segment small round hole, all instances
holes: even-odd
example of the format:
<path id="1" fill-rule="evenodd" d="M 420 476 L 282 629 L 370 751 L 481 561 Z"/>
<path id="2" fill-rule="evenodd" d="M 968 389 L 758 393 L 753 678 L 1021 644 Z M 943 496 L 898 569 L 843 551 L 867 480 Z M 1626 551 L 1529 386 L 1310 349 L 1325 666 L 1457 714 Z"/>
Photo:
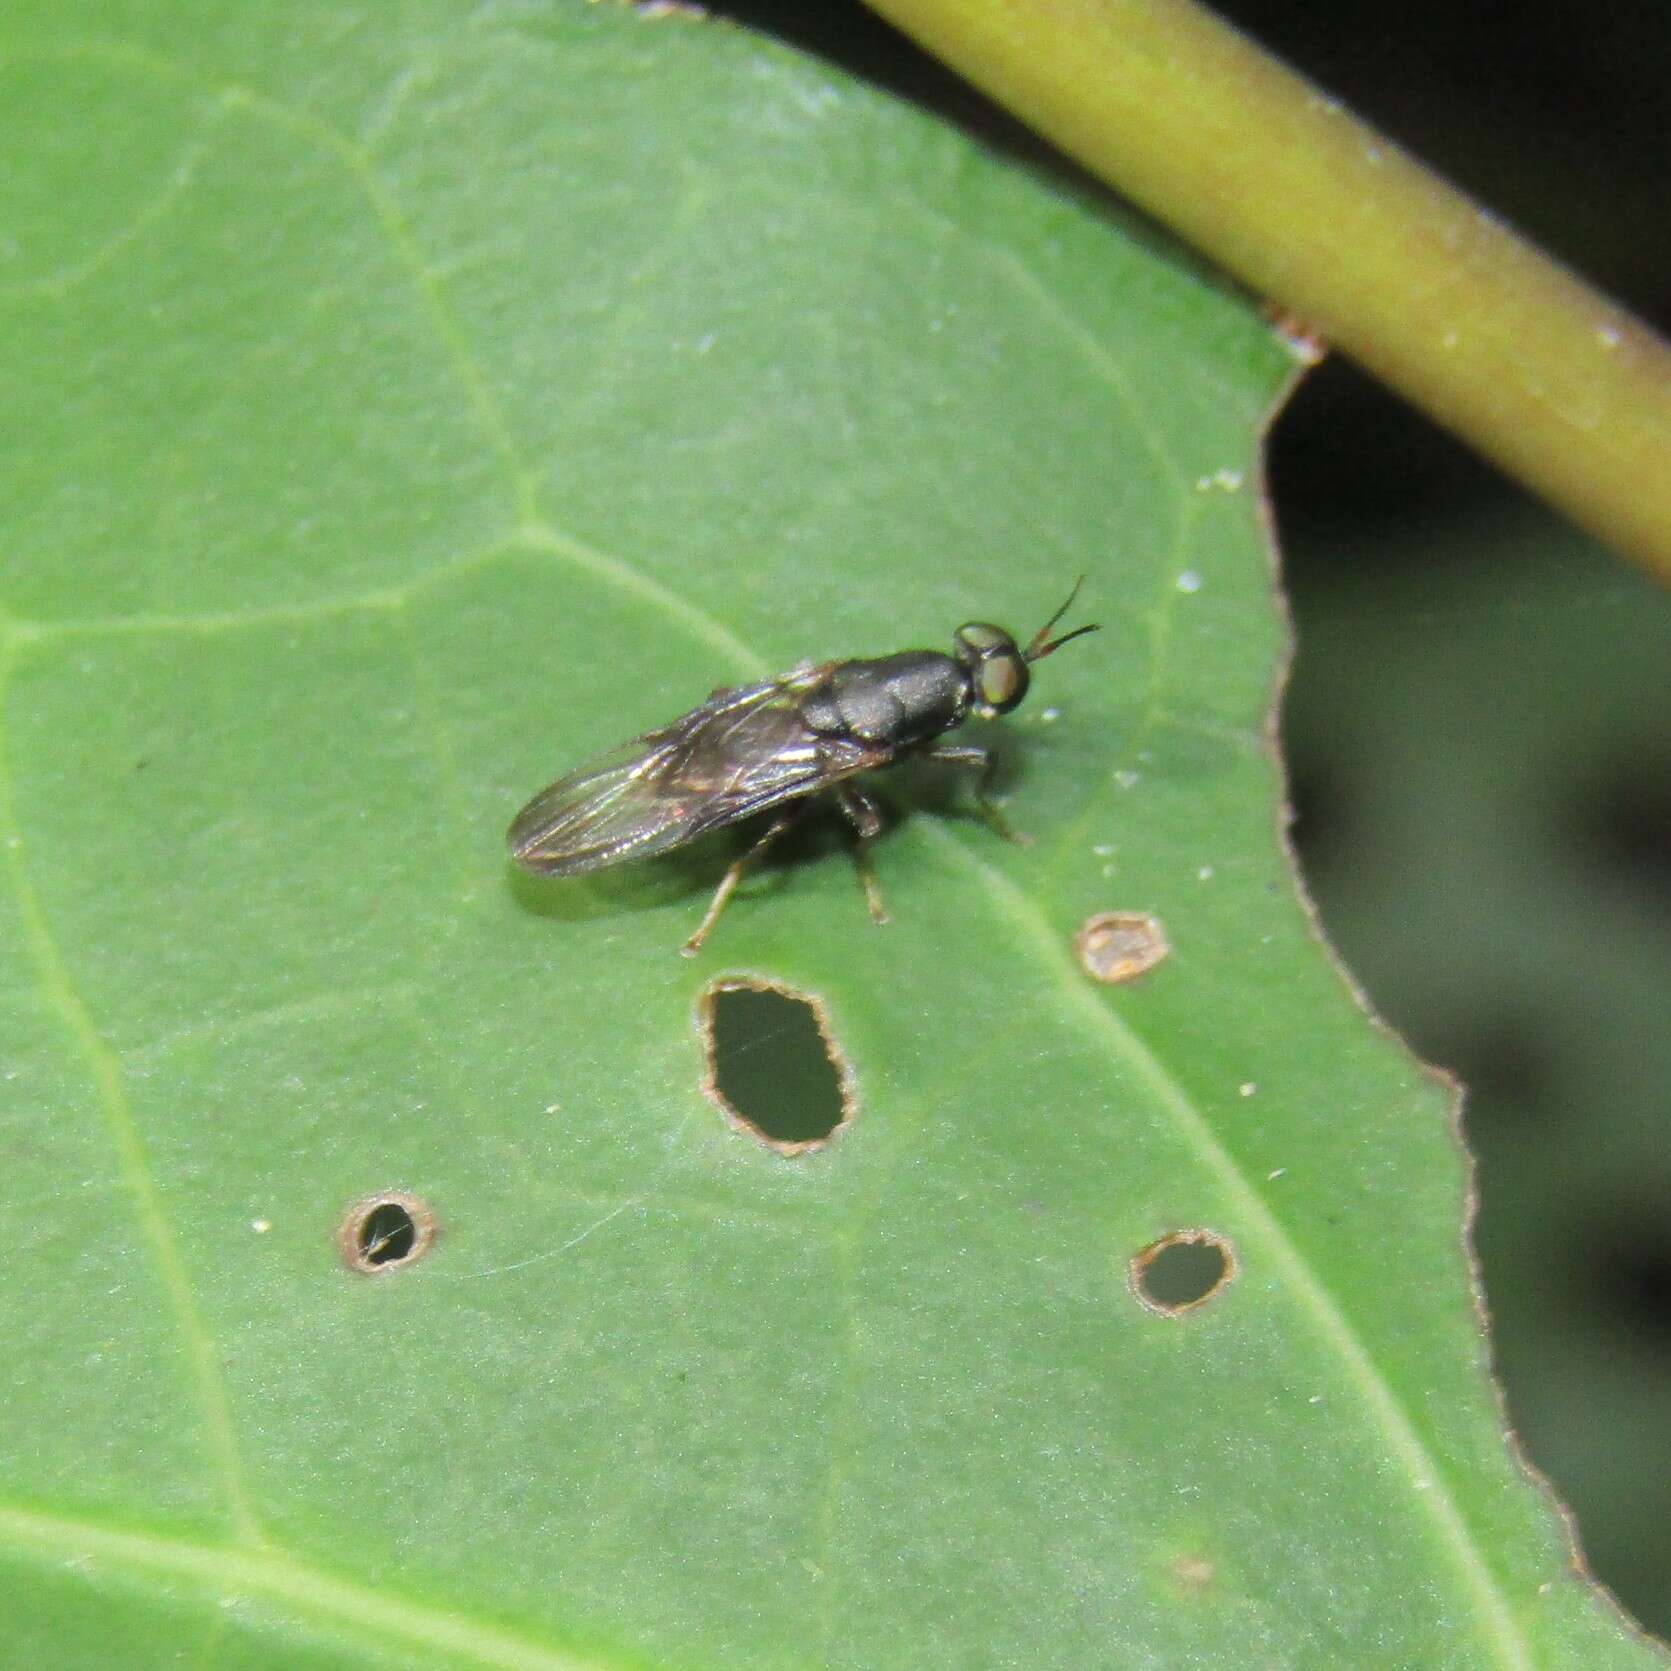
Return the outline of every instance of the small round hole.
<path id="1" fill-rule="evenodd" d="M 1131 1259 L 1129 1271 L 1133 1293 L 1146 1308 L 1160 1315 L 1177 1316 L 1202 1306 L 1219 1294 L 1235 1276 L 1237 1267 L 1233 1249 L 1228 1240 L 1205 1228 L 1170 1233 L 1142 1249 Z"/>
<path id="2" fill-rule="evenodd" d="M 388 1191 L 362 1199 L 350 1208 L 339 1227 L 338 1240 L 344 1261 L 353 1269 L 368 1274 L 381 1274 L 410 1265 L 428 1251 L 437 1229 L 434 1212 L 421 1198 L 402 1192 Z"/>
<path id="3" fill-rule="evenodd" d="M 1116 985 L 1134 979 L 1162 961 L 1170 951 L 1160 919 L 1150 914 L 1131 912 L 1102 912 L 1088 918 L 1078 932 L 1075 943 L 1082 966 L 1096 981 Z"/>
<path id="4" fill-rule="evenodd" d="M 827 1013 L 821 1003 L 787 986 L 757 978 L 726 977 L 705 988 L 699 1004 L 698 1021 L 704 1049 L 703 1091 L 733 1124 L 785 1155 L 795 1155 L 819 1146 L 852 1118 L 855 1108 L 851 1076 L 831 1030 Z"/>

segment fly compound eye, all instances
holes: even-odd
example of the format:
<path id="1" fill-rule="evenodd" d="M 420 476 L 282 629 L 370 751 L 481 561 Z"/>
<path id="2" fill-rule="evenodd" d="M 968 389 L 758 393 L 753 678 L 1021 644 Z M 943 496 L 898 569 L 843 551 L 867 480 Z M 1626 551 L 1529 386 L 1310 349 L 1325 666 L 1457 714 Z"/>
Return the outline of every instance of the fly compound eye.
<path id="1" fill-rule="evenodd" d="M 960 626 L 954 634 L 957 658 L 968 671 L 972 697 L 985 716 L 1010 711 L 1024 696 L 1031 680 L 1024 656 L 1009 631 L 989 623 L 971 622 Z"/>
<path id="2" fill-rule="evenodd" d="M 959 659 L 969 666 L 975 666 L 996 652 L 1008 650 L 1012 655 L 1017 650 L 1013 637 L 1002 628 L 985 623 L 965 623 L 956 630 L 955 637 Z"/>
<path id="3" fill-rule="evenodd" d="M 998 713 L 1008 712 L 1020 702 L 1027 692 L 1030 682 L 1029 669 L 1013 646 L 1008 651 L 993 654 L 984 659 L 977 670 L 977 692 L 980 703 Z"/>

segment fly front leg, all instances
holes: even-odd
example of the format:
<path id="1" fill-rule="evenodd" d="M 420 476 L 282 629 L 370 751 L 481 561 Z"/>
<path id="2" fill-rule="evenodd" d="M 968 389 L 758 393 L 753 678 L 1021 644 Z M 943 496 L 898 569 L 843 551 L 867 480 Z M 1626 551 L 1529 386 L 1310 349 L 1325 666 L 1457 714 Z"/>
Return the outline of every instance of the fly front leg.
<path id="1" fill-rule="evenodd" d="M 976 746 L 946 745 L 927 750 L 924 758 L 958 766 L 976 773 L 974 792 L 981 814 L 1001 837 L 1019 845 L 1032 846 L 1032 837 L 1013 828 L 990 793 L 990 786 L 997 767 L 997 759 L 990 751 Z"/>
<path id="2" fill-rule="evenodd" d="M 794 824 L 804 810 L 806 803 L 801 800 L 780 814 L 752 845 L 732 863 L 719 884 L 705 914 L 696 930 L 680 949 L 683 956 L 694 957 L 717 921 L 727 902 L 749 868 L 759 860 L 774 841 Z"/>
<path id="3" fill-rule="evenodd" d="M 870 846 L 883 827 L 880 809 L 874 799 L 855 784 L 845 782 L 835 787 L 833 792 L 842 811 L 854 826 L 858 837 L 854 852 L 854 859 L 866 897 L 867 906 L 873 921 L 879 925 L 885 924 L 890 920 L 882 901 L 871 858 Z"/>

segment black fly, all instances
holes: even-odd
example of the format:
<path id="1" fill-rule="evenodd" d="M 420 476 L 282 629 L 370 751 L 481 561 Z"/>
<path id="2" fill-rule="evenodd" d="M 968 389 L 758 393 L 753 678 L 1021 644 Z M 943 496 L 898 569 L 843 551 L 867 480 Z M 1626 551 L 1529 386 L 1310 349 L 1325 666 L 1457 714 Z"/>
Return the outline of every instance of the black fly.
<path id="1" fill-rule="evenodd" d="M 887 921 L 863 855 L 883 823 L 875 802 L 853 779 L 913 754 L 971 769 L 982 810 L 1002 833 L 1009 834 L 988 793 L 994 758 L 979 746 L 936 746 L 936 741 L 972 714 L 988 719 L 1012 711 L 1028 693 L 1031 664 L 1097 627 L 1087 624 L 1052 640 L 1048 635 L 1076 598 L 1080 585 L 1023 649 L 1003 627 L 967 622 L 954 634 L 954 654 L 914 649 L 879 658 L 803 664 L 777 679 L 715 690 L 706 701 L 663 728 L 644 734 L 618 751 L 552 783 L 523 808 L 508 830 L 509 851 L 518 864 L 539 874 L 571 875 L 674 849 L 711 831 L 776 808 L 779 815 L 725 874 L 700 924 L 681 950 L 694 956 L 746 870 L 822 790 L 831 792 L 858 832 L 861 869 L 873 918 Z"/>

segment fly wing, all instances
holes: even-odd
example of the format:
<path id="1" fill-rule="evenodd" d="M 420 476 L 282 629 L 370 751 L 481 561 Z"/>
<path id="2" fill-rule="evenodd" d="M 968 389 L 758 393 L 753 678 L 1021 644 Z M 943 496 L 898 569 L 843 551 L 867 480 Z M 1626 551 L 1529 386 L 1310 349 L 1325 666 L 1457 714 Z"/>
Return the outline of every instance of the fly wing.
<path id="1" fill-rule="evenodd" d="M 513 857 L 527 869 L 561 876 L 596 869 L 627 859 L 660 853 L 882 761 L 873 751 L 813 735 L 800 714 L 799 696 L 828 672 L 828 663 L 751 686 L 716 691 L 708 701 L 661 730 L 647 733 L 621 750 L 552 783 L 522 809 L 507 836 Z"/>
<path id="2" fill-rule="evenodd" d="M 611 755 L 554 781 L 524 806 L 511 825 L 507 838 L 512 857 L 523 867 L 541 873 L 563 875 L 599 868 L 640 851 L 657 852 L 683 839 L 671 804 L 658 798 L 653 778 L 660 756 L 642 738 Z"/>

